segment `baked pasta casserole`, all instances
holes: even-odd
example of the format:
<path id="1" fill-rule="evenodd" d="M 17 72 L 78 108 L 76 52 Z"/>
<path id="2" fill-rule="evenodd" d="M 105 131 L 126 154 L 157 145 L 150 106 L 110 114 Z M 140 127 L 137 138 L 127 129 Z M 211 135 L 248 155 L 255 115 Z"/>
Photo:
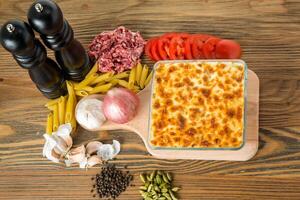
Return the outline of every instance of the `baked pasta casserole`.
<path id="1" fill-rule="evenodd" d="M 151 144 L 156 147 L 180 147 L 203 148 L 238 148 L 243 144 L 244 120 L 244 67 L 244 63 L 238 62 L 202 62 L 172 63 L 160 63 L 157 65 L 154 78 L 151 105 L 150 138 Z"/>

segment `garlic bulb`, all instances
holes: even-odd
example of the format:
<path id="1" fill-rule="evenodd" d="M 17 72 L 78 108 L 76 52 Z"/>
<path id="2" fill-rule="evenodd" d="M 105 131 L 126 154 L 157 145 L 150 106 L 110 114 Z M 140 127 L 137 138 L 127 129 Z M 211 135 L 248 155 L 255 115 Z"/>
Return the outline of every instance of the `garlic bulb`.
<path id="1" fill-rule="evenodd" d="M 137 95 L 131 91 L 127 89 L 123 88 L 114 88 L 110 90 L 109 90 L 103 101 L 103 111 L 106 118 L 116 123 L 125 123 L 129 121 L 136 115 L 139 103 L 139 99 Z"/>
<path id="2" fill-rule="evenodd" d="M 52 133 L 52 135 L 46 134 L 43 135 L 45 139 L 45 143 L 43 149 L 43 156 L 52 161 L 58 163 L 61 157 L 63 157 L 69 150 L 72 146 L 73 143 L 72 138 L 70 135 L 72 130 L 71 124 L 67 123 L 60 126 L 59 126 L 57 131 Z"/>
<path id="3" fill-rule="evenodd" d="M 106 119 L 102 110 L 103 103 L 99 98 L 97 95 L 92 95 L 84 98 L 79 101 L 76 107 L 75 114 L 77 122 L 85 129 L 92 131 L 98 130 L 101 126 L 106 120 Z"/>

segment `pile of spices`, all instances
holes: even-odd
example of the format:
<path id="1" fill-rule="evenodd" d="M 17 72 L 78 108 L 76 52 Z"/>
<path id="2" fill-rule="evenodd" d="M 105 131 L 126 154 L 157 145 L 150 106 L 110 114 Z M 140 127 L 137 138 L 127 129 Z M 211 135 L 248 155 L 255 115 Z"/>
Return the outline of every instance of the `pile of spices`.
<path id="1" fill-rule="evenodd" d="M 154 171 L 150 174 L 142 174 L 141 173 L 140 178 L 144 185 L 140 187 L 140 193 L 142 196 L 144 200 L 178 200 L 175 193 L 181 188 L 177 187 L 173 187 L 172 184 L 172 177 L 170 173 L 165 173 L 161 171 Z"/>
<path id="2" fill-rule="evenodd" d="M 115 167 L 116 166 L 112 164 L 108 164 L 103 166 L 101 172 L 98 174 L 96 174 L 96 178 L 93 177 L 92 180 L 95 180 L 95 184 L 92 186 L 95 188 L 90 191 L 93 193 L 95 189 L 95 192 L 97 192 L 100 198 L 107 198 L 114 199 L 118 197 L 121 193 L 125 191 L 128 186 L 129 186 L 131 181 L 133 180 L 133 176 L 129 174 L 128 170 L 126 173 L 125 173 Z M 96 197 L 95 193 L 92 197 Z"/>

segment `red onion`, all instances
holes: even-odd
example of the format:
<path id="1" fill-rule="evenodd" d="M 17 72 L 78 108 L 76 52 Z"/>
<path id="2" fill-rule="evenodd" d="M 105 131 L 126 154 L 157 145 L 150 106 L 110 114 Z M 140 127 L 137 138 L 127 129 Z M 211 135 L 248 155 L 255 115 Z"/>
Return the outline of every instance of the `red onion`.
<path id="1" fill-rule="evenodd" d="M 139 99 L 137 95 L 129 90 L 124 88 L 114 88 L 110 90 L 104 98 L 103 105 L 103 110 L 105 117 L 113 122 L 121 124 L 125 123 L 129 121 L 136 115 L 139 104 Z"/>

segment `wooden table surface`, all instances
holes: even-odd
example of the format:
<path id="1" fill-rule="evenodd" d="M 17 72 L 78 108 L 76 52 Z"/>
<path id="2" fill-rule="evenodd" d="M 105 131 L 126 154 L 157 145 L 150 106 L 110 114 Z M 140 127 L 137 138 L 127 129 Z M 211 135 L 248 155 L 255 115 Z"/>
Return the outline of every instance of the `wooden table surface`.
<path id="1" fill-rule="evenodd" d="M 129 170 L 134 174 L 136 187 L 129 188 L 119 199 L 135 200 L 140 198 L 138 191 L 139 181 L 138 174 L 144 171 L 158 169 L 171 171 L 175 174 L 176 184 L 181 186 L 180 197 L 185 200 L 214 199 L 300 199 L 300 125 L 300 46 L 300 2 L 296 0 L 292 1 L 278 0 L 237 0 L 216 1 L 212 0 L 198 1 L 144 1 L 140 0 L 126 1 L 104 1 L 60 0 L 58 2 L 68 20 L 74 29 L 75 35 L 86 47 L 95 35 L 106 30 L 112 30 L 121 24 L 135 31 L 139 30 L 146 39 L 166 32 L 177 31 L 193 33 L 206 33 L 237 40 L 241 45 L 244 51 L 243 59 L 248 63 L 250 69 L 256 72 L 260 79 L 260 108 L 259 151 L 254 158 L 246 162 L 174 160 L 160 160 L 148 155 L 141 139 L 133 133 L 121 131 L 105 132 L 89 132 L 79 129 L 79 135 L 75 139 L 76 144 L 84 143 L 91 140 L 96 139 L 106 142 L 116 139 L 122 142 L 122 151 L 115 162 L 120 167 L 127 165 Z M 42 106 L 48 100 L 41 95 L 30 80 L 26 70 L 20 69 L 7 51 L 0 47 L 0 199 L 92 199 L 90 192 L 91 186 L 91 176 L 99 172 L 99 166 L 87 171 L 78 169 L 77 167 L 65 168 L 63 164 L 55 164 L 44 159 L 41 155 L 44 141 L 42 135 L 48 110 Z M 26 12 L 32 1 L 10 1 L 0 0 L 0 25 L 7 20 L 17 18 L 26 20 Z M 53 57 L 53 53 L 49 51 L 49 55 Z"/>

